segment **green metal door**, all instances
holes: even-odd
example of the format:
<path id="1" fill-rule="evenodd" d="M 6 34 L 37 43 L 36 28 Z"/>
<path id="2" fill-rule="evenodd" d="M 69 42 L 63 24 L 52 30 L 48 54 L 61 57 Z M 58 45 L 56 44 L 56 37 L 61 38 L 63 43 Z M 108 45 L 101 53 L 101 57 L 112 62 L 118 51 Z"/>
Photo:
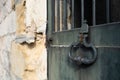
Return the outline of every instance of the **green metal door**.
<path id="1" fill-rule="evenodd" d="M 48 80 L 120 80 L 120 23 L 118 22 L 95 25 L 96 24 L 94 19 L 95 19 L 96 16 L 93 16 L 93 23 L 94 25 L 89 26 L 89 31 L 85 30 L 86 29 L 86 25 L 82 24 L 82 19 L 81 21 L 82 27 L 80 28 L 73 28 L 69 30 L 55 31 L 55 29 L 53 30 L 54 25 L 55 21 L 53 16 L 54 14 L 52 11 L 53 7 L 52 7 L 54 3 L 53 0 L 48 0 L 48 31 L 47 35 L 48 49 Z M 95 60 L 94 63 L 93 63 L 89 65 L 83 64 L 85 65 L 79 64 L 78 64 L 70 59 L 69 55 L 71 47 L 71 44 L 75 42 L 79 42 L 80 40 L 78 36 L 81 34 L 79 33 L 85 33 L 85 35 L 89 36 L 88 43 L 90 43 L 94 46 L 97 55 Z M 89 57 L 89 49 L 87 49 L 87 47 L 85 47 L 86 49 L 83 51 L 83 55 L 85 53 Z M 78 57 L 79 55 L 79 51 L 78 49 L 75 53 L 74 51 L 73 54 L 77 54 Z M 93 15 L 95 11 L 94 8 L 96 7 L 93 7 Z M 108 21 L 109 17 L 107 20 Z M 78 51 L 78 53 L 76 52 Z"/>

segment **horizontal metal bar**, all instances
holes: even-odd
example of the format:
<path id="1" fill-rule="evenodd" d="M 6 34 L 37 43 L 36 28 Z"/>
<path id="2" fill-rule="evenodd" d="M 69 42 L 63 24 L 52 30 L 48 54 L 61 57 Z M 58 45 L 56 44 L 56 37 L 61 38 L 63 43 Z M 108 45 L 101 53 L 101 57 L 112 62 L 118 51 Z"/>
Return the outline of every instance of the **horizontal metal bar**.
<path id="1" fill-rule="evenodd" d="M 107 45 L 109 46 L 105 45 L 107 46 L 95 46 L 95 48 L 120 48 L 120 46 L 111 46 Z M 50 45 L 50 47 L 70 47 L 70 45 Z"/>
<path id="2" fill-rule="evenodd" d="M 95 46 L 95 48 L 120 48 L 120 46 Z"/>
<path id="3" fill-rule="evenodd" d="M 70 45 L 49 45 L 52 47 L 70 47 Z"/>

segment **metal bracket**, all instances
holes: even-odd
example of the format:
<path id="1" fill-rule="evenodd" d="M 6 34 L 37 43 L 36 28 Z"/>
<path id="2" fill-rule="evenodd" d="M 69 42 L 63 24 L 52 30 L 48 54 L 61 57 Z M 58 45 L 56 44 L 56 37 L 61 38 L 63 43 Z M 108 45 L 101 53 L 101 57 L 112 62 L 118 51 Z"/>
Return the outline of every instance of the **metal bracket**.
<path id="1" fill-rule="evenodd" d="M 84 20 L 82 24 L 80 29 L 80 33 L 88 33 L 89 29 L 89 27 L 86 20 Z"/>

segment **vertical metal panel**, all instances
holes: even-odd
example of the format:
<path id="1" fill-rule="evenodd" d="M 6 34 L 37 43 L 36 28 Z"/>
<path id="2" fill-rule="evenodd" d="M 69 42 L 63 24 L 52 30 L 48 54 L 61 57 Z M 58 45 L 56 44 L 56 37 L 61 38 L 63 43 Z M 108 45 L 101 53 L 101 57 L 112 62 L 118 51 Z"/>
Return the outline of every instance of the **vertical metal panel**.
<path id="1" fill-rule="evenodd" d="M 60 0 L 57 0 L 57 31 L 61 30 L 60 29 Z"/>
<path id="2" fill-rule="evenodd" d="M 67 30 L 67 0 L 63 0 L 63 30 Z"/>
<path id="3" fill-rule="evenodd" d="M 84 19 L 84 0 L 81 0 L 81 22 L 83 25 Z"/>
<path id="4" fill-rule="evenodd" d="M 72 22 L 71 20 L 72 24 L 71 27 L 73 30 L 74 26 L 74 0 L 72 0 Z"/>
<path id="5" fill-rule="evenodd" d="M 92 8 L 93 12 L 93 26 L 96 25 L 96 0 L 92 0 L 93 5 L 92 7 L 93 9 Z"/>
<path id="6" fill-rule="evenodd" d="M 106 0 L 106 17 L 107 21 L 105 22 L 109 23 L 110 21 L 110 4 L 109 0 Z"/>

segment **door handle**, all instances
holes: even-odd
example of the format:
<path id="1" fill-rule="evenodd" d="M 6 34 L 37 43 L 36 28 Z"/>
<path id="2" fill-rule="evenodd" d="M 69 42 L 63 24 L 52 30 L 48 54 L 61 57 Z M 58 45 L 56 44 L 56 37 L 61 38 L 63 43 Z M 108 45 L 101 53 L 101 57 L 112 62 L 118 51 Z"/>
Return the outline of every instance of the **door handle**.
<path id="1" fill-rule="evenodd" d="M 89 31 L 88 27 L 89 28 L 87 24 L 86 25 L 86 21 L 82 26 L 81 28 L 80 39 L 79 41 L 75 42 L 70 45 L 69 55 L 68 55 L 70 60 L 71 60 L 77 64 L 80 65 L 84 64 L 82 65 L 88 65 L 92 64 L 96 61 L 97 57 L 98 53 L 97 55 L 96 49 L 93 45 L 93 44 L 89 42 L 88 44 L 87 40 L 88 42 L 87 38 L 88 40 L 88 31 L 89 33 L 88 29 Z M 78 56 L 72 56 L 76 53 L 74 52 L 80 52 L 77 54 L 82 54 Z M 89 54 L 93 56 L 90 58 L 88 56 Z M 86 54 L 87 56 L 87 57 L 83 55 Z"/>
<path id="2" fill-rule="evenodd" d="M 92 64 L 96 61 L 97 57 L 97 53 L 95 48 L 91 43 L 89 44 L 77 42 L 75 42 L 71 44 L 69 54 L 69 59 L 76 63 L 76 64 L 81 65 L 88 65 Z M 73 52 L 79 49 L 82 49 L 86 51 L 88 50 L 90 53 L 91 55 L 92 53 L 92 58 L 85 57 L 81 55 L 80 57 L 80 55 L 78 56 L 73 57 L 72 55 L 75 53 Z M 84 56 L 84 51 L 80 52 L 78 53 L 82 53 Z M 87 54 L 88 54 L 88 53 L 87 52 Z"/>

